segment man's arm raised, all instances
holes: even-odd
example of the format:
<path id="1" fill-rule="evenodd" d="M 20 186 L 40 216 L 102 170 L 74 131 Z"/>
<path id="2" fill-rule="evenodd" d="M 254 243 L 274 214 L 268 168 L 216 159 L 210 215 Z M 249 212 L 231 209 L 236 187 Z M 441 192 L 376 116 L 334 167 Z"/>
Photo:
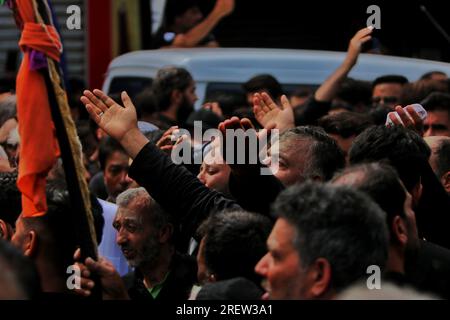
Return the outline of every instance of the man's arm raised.
<path id="1" fill-rule="evenodd" d="M 97 124 L 101 128 L 109 135 L 120 143 L 125 149 L 130 157 L 134 159 L 140 151 L 149 141 L 140 131 L 137 124 L 137 117 L 136 110 L 130 98 L 126 92 L 122 92 L 121 96 L 124 107 L 122 107 L 100 90 L 96 89 L 92 91 L 85 90 L 81 100 L 84 104 L 91 117 Z"/>

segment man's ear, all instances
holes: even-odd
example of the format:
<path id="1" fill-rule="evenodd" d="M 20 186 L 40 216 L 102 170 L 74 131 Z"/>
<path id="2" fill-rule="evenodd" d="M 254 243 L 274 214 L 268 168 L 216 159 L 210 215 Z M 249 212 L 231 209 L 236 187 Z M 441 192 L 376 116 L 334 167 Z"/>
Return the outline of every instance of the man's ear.
<path id="1" fill-rule="evenodd" d="M 320 298 L 326 296 L 328 292 L 330 285 L 332 273 L 330 264 L 328 260 L 324 258 L 318 258 L 310 267 L 308 273 L 308 281 L 310 284 L 309 294 L 310 298 Z"/>
<path id="2" fill-rule="evenodd" d="M 25 237 L 22 250 L 24 255 L 28 257 L 32 257 L 37 253 L 38 247 L 38 238 L 37 234 L 34 230 L 30 230 Z"/>
<path id="3" fill-rule="evenodd" d="M 440 179 L 443 186 L 447 193 L 450 194 L 450 171 L 449 171 L 442 175 L 441 179 Z"/>
<path id="4" fill-rule="evenodd" d="M 413 205 L 413 207 L 416 207 L 418 204 L 422 195 L 423 187 L 420 178 L 420 180 L 412 189 L 410 193 L 412 197 Z"/>
<path id="5" fill-rule="evenodd" d="M 408 237 L 407 228 L 405 222 L 401 217 L 397 215 L 393 218 L 391 229 L 392 227 L 393 234 L 396 239 L 396 242 L 398 242 L 402 244 L 402 246 L 406 246 L 406 245 L 408 241 Z"/>
<path id="6" fill-rule="evenodd" d="M 172 238 L 174 230 L 174 228 L 172 224 L 167 224 L 161 228 L 159 232 L 159 242 L 162 243 L 167 243 Z"/>
<path id="7" fill-rule="evenodd" d="M 9 229 L 7 223 L 0 219 L 0 238 L 8 241 L 9 240 L 11 235 L 9 233 Z"/>

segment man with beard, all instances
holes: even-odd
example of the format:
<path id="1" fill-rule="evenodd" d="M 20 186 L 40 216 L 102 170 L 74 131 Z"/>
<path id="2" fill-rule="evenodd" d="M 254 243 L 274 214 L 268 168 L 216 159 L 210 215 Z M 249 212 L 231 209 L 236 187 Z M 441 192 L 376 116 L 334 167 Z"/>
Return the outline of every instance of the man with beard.
<path id="1" fill-rule="evenodd" d="M 177 126 L 184 127 L 187 119 L 190 114 L 194 109 L 194 104 L 198 99 L 198 98 L 195 92 L 195 83 L 190 73 L 185 68 L 171 67 L 165 67 L 159 70 L 152 84 L 152 90 L 155 97 L 156 103 L 158 109 L 156 125 L 161 129 L 166 130 L 173 126 Z"/>
<path id="2" fill-rule="evenodd" d="M 118 196 L 117 201 L 119 208 L 113 223 L 114 228 L 118 231 L 116 240 L 129 264 L 135 270 L 124 277 L 125 284 L 130 298 L 138 300 L 184 300 L 188 298 L 191 287 L 196 282 L 197 270 L 195 258 L 176 253 L 173 242 L 174 226 L 171 218 L 150 196 L 144 188 L 136 188 L 127 190 Z"/>

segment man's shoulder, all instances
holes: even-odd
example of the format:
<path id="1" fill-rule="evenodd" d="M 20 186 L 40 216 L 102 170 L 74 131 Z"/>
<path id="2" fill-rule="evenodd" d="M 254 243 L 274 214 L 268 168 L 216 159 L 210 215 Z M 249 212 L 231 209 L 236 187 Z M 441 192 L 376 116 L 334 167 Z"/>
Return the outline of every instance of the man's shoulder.
<path id="1" fill-rule="evenodd" d="M 421 244 L 420 255 L 428 259 L 441 261 L 441 263 L 446 265 L 446 266 L 450 267 L 450 250 L 446 248 L 427 241 L 422 241 Z"/>
<path id="2" fill-rule="evenodd" d="M 174 255 L 172 267 L 174 272 L 177 276 L 184 277 L 182 276 L 190 275 L 196 277 L 197 271 L 197 265 L 196 258 L 190 255 L 184 254 L 177 252 Z"/>

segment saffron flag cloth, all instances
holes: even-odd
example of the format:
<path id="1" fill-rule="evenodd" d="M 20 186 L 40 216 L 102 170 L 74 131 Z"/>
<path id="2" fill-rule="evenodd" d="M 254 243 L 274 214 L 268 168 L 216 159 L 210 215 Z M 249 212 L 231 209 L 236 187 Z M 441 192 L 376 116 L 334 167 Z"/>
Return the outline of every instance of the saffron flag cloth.
<path id="1" fill-rule="evenodd" d="M 36 23 L 36 17 L 32 0 L 15 0 L 16 19 L 20 24 L 22 34 L 19 43 L 20 48 L 24 55 L 17 77 L 16 85 L 17 103 L 17 113 L 19 125 L 19 132 L 21 139 L 19 169 L 19 173 L 17 185 L 22 194 L 22 215 L 26 217 L 39 216 L 45 214 L 47 207 L 45 188 L 47 175 L 59 155 L 59 150 L 50 108 L 47 89 L 41 69 L 47 67 L 47 57 L 59 62 L 62 49 L 59 37 L 53 26 Z M 45 68 L 44 72 L 48 72 Z"/>

